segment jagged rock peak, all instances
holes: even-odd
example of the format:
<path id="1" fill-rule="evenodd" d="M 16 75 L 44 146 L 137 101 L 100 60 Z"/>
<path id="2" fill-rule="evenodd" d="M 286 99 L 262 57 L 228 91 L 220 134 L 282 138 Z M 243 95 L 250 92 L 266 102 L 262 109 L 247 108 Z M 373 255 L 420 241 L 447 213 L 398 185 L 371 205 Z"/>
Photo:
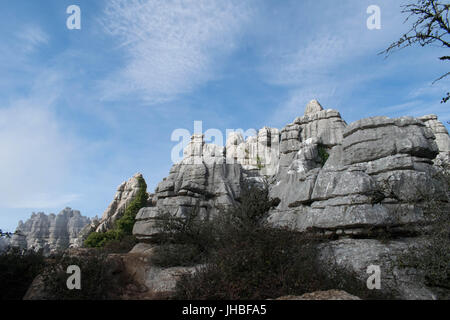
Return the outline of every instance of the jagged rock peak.
<path id="1" fill-rule="evenodd" d="M 140 188 L 140 180 L 144 179 L 142 173 L 137 173 L 127 181 L 120 184 L 114 197 L 113 200 L 108 207 L 104 212 L 100 221 L 99 221 L 95 231 L 100 232 L 105 232 L 113 228 L 115 222 L 122 217 L 125 210 L 127 206 L 130 202 L 134 200 L 138 193 Z"/>
<path id="2" fill-rule="evenodd" d="M 11 246 L 23 249 L 36 250 L 43 250 L 43 254 L 47 254 L 62 251 L 70 247 L 76 240 L 80 231 L 87 225 L 91 223 L 90 219 L 81 215 L 80 211 L 71 209 L 67 207 L 56 215 L 52 214 L 47 215 L 44 213 L 32 213 L 31 218 L 24 222 L 20 221 L 14 235 L 11 240 Z"/>
<path id="3" fill-rule="evenodd" d="M 324 110 L 320 103 L 315 99 L 313 100 L 312 100 L 307 104 L 304 115 L 311 115 L 321 111 Z"/>

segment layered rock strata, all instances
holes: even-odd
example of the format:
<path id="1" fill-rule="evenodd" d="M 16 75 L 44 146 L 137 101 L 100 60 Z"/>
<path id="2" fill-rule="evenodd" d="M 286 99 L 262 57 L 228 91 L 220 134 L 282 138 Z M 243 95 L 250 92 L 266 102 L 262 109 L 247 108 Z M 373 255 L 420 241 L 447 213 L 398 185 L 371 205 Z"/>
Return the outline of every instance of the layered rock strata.
<path id="1" fill-rule="evenodd" d="M 305 113 L 280 130 L 265 127 L 246 140 L 240 132 L 230 133 L 225 147 L 205 144 L 202 135 L 194 135 L 185 152 L 183 161 L 173 166 L 168 177 L 158 185 L 150 205 L 139 212 L 133 232 L 142 242 L 158 233 L 156 223 L 163 212 L 183 218 L 195 210 L 203 217 L 214 215 L 238 201 L 242 183 L 246 181 L 270 181 L 270 197 L 277 200 L 278 205 L 270 211 L 269 222 L 275 227 L 287 227 L 300 231 L 311 231 L 337 239 L 322 248 L 324 261 L 332 259 L 361 275 L 361 279 L 367 276 L 364 269 L 367 265 L 379 263 L 383 268 L 388 268 L 398 255 L 413 243 L 420 243 L 416 227 L 428 222 L 424 203 L 431 198 L 439 202 L 449 202 L 447 191 L 436 177 L 441 166 L 449 163 L 450 138 L 444 125 L 433 115 L 418 118 L 404 117 L 393 119 L 385 117 L 375 117 L 359 120 L 347 126 L 337 110 L 325 109 L 314 99 L 306 107 Z M 401 283 L 397 296 L 404 298 L 434 298 L 433 294 L 419 282 L 400 272 Z M 397 240 L 381 242 L 375 238 L 386 233 Z M 386 281 L 391 284 L 396 275 L 391 272 Z"/>

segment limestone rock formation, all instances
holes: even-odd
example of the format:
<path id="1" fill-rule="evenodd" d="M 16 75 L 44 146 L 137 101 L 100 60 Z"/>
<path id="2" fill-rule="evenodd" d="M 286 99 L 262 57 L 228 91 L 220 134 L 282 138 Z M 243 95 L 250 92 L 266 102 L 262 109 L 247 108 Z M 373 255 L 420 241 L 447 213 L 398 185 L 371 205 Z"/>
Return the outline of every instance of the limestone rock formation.
<path id="1" fill-rule="evenodd" d="M 96 222 L 92 225 L 92 230 L 94 227 L 96 232 L 105 232 L 113 228 L 115 222 L 122 217 L 128 204 L 135 199 L 138 193 L 140 187 L 139 183 L 139 179 L 142 178 L 142 174 L 138 173 L 131 178 L 127 181 L 122 183 L 118 188 L 113 200 L 108 207 L 104 212 L 100 221 Z"/>
<path id="2" fill-rule="evenodd" d="M 275 227 L 287 227 L 300 231 L 311 230 L 319 234 L 336 237 L 336 241 L 323 248 L 324 262 L 332 258 L 340 264 L 345 265 L 365 277 L 367 265 L 377 263 L 387 268 L 400 252 L 411 244 L 421 242 L 416 236 L 416 227 L 428 222 L 422 201 L 431 197 L 439 201 L 449 202 L 447 192 L 435 177 L 439 169 L 436 165 L 449 164 L 450 138 L 444 125 L 433 115 L 419 118 L 405 117 L 393 119 L 385 117 L 375 117 L 359 120 L 347 126 L 337 110 L 325 109 L 314 99 L 307 106 L 304 114 L 280 130 L 272 128 L 263 128 L 254 136 L 245 139 L 241 133 L 236 132 L 230 133 L 225 147 L 205 144 L 202 135 L 194 135 L 185 152 L 183 160 L 173 166 L 168 177 L 159 184 L 147 208 L 141 209 L 137 216 L 133 232 L 139 240 L 145 241 L 158 233 L 155 224 L 162 213 L 183 217 L 195 211 L 205 218 L 219 213 L 239 200 L 241 184 L 245 181 L 270 181 L 270 197 L 277 200 L 278 206 L 270 211 L 269 222 Z M 387 284 L 398 275 L 401 279 L 397 296 L 403 298 L 434 298 L 432 293 L 408 274 L 396 273 L 388 276 Z M 384 242 L 374 239 L 375 235 L 388 233 L 396 237 L 396 241 Z"/>
<path id="3" fill-rule="evenodd" d="M 33 213 L 30 219 L 24 222 L 20 221 L 15 233 L 11 239 L 11 246 L 23 249 L 36 250 L 43 250 L 43 254 L 47 254 L 62 251 L 73 245 L 77 238 L 79 233 L 84 227 L 90 223 L 90 219 L 81 215 L 79 211 L 66 208 L 56 215 L 54 214 L 47 215 L 43 213 Z"/>
<path id="4" fill-rule="evenodd" d="M 244 172 L 239 163 L 226 164 L 223 148 L 212 145 L 205 145 L 202 135 L 194 135 L 185 152 L 185 158 L 179 163 L 173 165 L 169 175 L 158 185 L 152 198 L 152 206 L 140 210 L 136 217 L 133 233 L 137 238 L 143 240 L 151 237 L 156 233 L 155 226 L 156 219 L 163 214 L 168 214 L 179 217 L 183 217 L 195 210 L 203 218 L 216 214 L 234 204 L 240 193 L 240 185 Z"/>
<path id="5" fill-rule="evenodd" d="M 395 119 L 376 117 L 357 121 L 344 130 L 342 144 L 334 147 L 330 152 L 330 156 L 324 167 L 317 169 L 317 160 L 314 153 L 310 151 L 311 164 L 299 170 L 289 170 L 278 185 L 272 188 L 271 196 L 281 200 L 278 208 L 273 211 L 270 219 L 276 226 L 285 225 L 292 226 L 301 231 L 311 228 L 319 229 L 325 232 L 359 234 L 364 234 L 365 228 L 384 227 L 401 228 L 406 225 L 423 220 L 423 213 L 419 205 L 410 205 L 414 201 L 418 202 L 425 197 L 441 195 L 442 200 L 446 200 L 445 191 L 433 177 L 436 171 L 432 161 L 439 151 L 434 139 L 434 135 L 421 121 L 406 117 Z M 304 145 L 296 155 L 297 158 L 306 152 Z"/>

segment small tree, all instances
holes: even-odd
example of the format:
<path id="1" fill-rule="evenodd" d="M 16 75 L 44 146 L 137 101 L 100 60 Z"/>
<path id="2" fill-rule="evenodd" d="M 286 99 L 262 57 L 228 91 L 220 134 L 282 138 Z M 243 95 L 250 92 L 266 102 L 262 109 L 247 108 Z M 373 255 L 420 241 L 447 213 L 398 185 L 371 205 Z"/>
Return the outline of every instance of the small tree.
<path id="1" fill-rule="evenodd" d="M 413 19 L 415 20 L 408 32 L 403 35 L 398 41 L 394 42 L 385 50 L 381 54 L 389 55 L 396 50 L 401 49 L 418 44 L 423 47 L 429 45 L 436 44 L 441 47 L 450 48 L 450 31 L 449 14 L 450 4 L 437 0 L 416 0 L 416 3 L 405 5 L 402 6 L 402 13 L 409 14 L 405 21 L 406 22 Z M 450 61 L 450 55 L 445 55 L 438 58 L 442 61 Z M 434 83 L 450 75 L 450 72 L 447 72 L 434 81 Z M 440 101 L 445 104 L 450 98 L 450 92 Z"/>

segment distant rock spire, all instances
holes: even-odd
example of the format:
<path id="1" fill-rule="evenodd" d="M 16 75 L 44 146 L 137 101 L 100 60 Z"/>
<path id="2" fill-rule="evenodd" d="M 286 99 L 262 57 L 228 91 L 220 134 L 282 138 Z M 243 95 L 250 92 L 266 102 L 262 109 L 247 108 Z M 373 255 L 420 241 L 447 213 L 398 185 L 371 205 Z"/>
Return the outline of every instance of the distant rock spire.
<path id="1" fill-rule="evenodd" d="M 324 110 L 323 108 L 318 101 L 314 99 L 315 100 L 312 100 L 307 104 L 304 115 L 311 115 L 323 110 Z"/>

